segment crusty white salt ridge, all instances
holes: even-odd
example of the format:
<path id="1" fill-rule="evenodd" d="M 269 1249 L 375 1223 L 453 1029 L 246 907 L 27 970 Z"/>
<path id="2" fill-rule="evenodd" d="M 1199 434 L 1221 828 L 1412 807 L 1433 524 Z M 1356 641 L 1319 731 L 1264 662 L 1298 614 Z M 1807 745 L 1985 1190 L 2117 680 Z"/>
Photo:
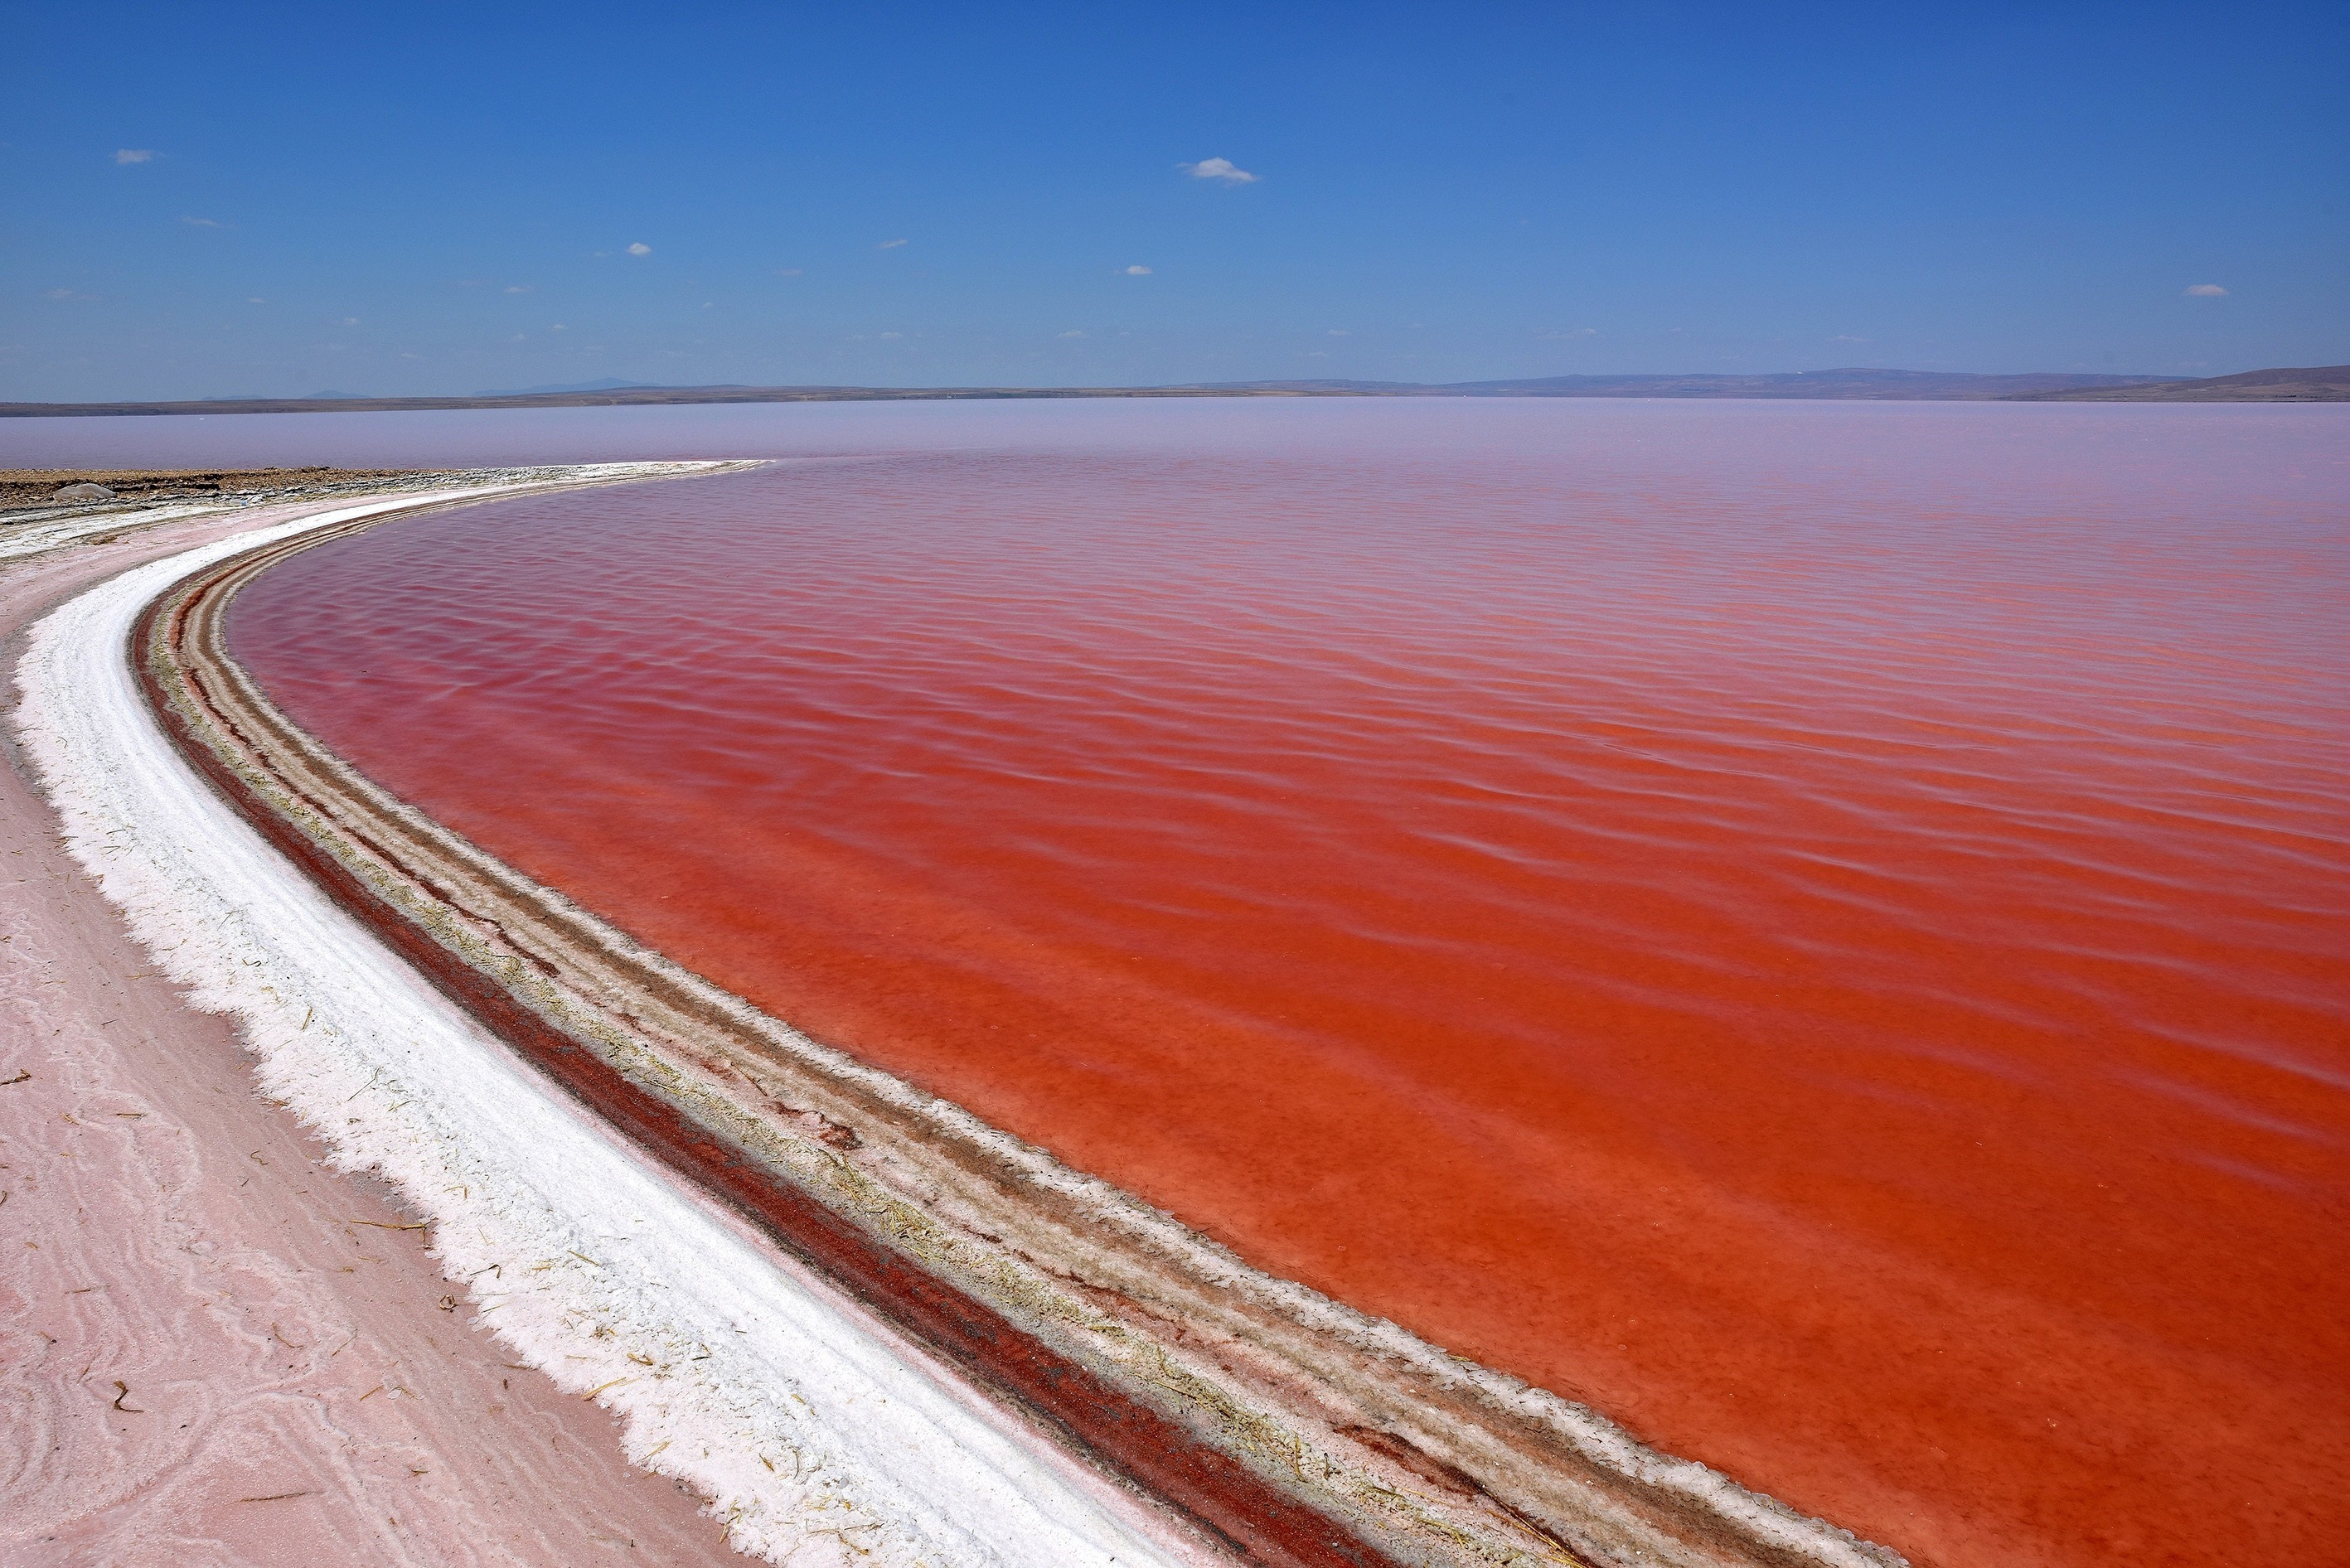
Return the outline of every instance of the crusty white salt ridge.
<path id="1" fill-rule="evenodd" d="M 112 534 L 219 511 L 220 503 L 197 501 L 123 511 L 38 517 L 31 521 L 10 524 L 0 535 L 0 563 L 40 554 L 101 535 Z"/>
<path id="2" fill-rule="evenodd" d="M 196 1006 L 233 1016 L 258 1061 L 262 1086 L 319 1133 L 338 1164 L 380 1171 L 429 1219 L 442 1270 L 466 1287 L 485 1324 L 530 1364 L 621 1414 L 630 1459 L 702 1491 L 740 1549 L 780 1563 L 1136 1564 L 1194 1560 L 1200 1553 L 1136 1503 L 995 1410 L 826 1286 L 669 1181 L 631 1149 L 549 1088 L 276 854 L 179 757 L 149 712 L 128 659 L 129 635 L 144 605 L 186 574 L 255 545 L 418 504 L 510 494 L 546 483 L 684 474 L 708 464 L 631 464 L 568 469 L 536 481 L 463 486 L 322 510 L 131 569 L 68 601 L 35 627 L 19 668 L 18 732 L 64 824 L 67 846 Z"/>

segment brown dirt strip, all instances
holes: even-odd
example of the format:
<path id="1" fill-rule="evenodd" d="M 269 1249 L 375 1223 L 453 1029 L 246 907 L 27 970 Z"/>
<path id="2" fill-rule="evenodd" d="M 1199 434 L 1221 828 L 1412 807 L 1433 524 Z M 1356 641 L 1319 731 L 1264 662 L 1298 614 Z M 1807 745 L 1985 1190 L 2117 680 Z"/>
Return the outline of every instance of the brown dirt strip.
<path id="1" fill-rule="evenodd" d="M 95 483 L 114 491 L 116 504 L 236 495 L 380 479 L 420 477 L 416 471 L 373 469 L 358 470 L 315 466 L 291 469 L 225 470 L 99 470 L 17 469 L 0 470 L 0 512 L 50 505 L 57 489 L 78 483 Z"/>

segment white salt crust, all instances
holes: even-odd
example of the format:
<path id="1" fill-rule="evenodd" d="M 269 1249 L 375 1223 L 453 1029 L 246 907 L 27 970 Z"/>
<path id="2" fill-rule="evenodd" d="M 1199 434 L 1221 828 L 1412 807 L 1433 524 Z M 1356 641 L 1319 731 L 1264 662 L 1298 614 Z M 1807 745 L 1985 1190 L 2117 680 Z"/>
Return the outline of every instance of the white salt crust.
<path id="1" fill-rule="evenodd" d="M 64 516 L 8 524 L 0 535 L 0 562 L 23 558 L 54 550 L 92 537 L 226 509 L 218 502 L 192 502 L 119 512 Z"/>
<path id="2" fill-rule="evenodd" d="M 400 494 L 259 528 L 127 571 L 63 605 L 33 628 L 18 672 L 17 732 L 64 823 L 66 846 L 195 1005 L 236 1019 L 265 1093 L 289 1106 L 346 1168 L 379 1170 L 427 1218 L 443 1272 L 467 1287 L 482 1322 L 526 1362 L 622 1416 L 629 1458 L 702 1492 L 738 1548 L 772 1562 L 805 1564 L 1138 1564 L 1199 1561 L 1199 1548 L 882 1330 L 850 1303 L 677 1188 L 617 1137 L 548 1087 L 265 843 L 178 755 L 151 716 L 129 663 L 129 635 L 142 607 L 184 575 L 253 546 L 398 509 L 536 489 L 529 482 Z M 567 470 L 544 483 L 659 477 L 708 465 L 623 464 Z"/>

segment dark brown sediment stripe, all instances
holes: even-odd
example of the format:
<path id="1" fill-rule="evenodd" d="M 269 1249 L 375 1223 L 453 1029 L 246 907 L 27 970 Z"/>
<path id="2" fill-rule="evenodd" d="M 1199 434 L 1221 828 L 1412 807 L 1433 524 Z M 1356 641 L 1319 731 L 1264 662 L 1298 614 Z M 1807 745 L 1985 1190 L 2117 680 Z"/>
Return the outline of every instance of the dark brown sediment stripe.
<path id="1" fill-rule="evenodd" d="M 517 875 L 365 782 L 279 713 L 227 654 L 222 618 L 240 585 L 277 559 L 380 519 L 371 518 L 258 547 L 191 576 L 152 604 L 132 637 L 133 663 L 175 742 L 255 826 L 460 1002 L 608 1121 L 1096 1464 L 1149 1493 L 1248 1561 L 1857 1565 L 1898 1560 L 1638 1443 L 1601 1418 L 1255 1271 L 1170 1220 L 931 1099 L 815 1045 Z"/>

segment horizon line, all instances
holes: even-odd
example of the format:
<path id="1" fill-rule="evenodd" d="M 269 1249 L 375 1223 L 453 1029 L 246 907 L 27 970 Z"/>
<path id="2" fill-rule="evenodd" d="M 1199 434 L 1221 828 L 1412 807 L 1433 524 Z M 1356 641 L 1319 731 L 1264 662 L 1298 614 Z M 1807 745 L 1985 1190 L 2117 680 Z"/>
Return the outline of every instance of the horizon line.
<path id="1" fill-rule="evenodd" d="M 2350 366 L 2272 368 L 2200 378 L 2180 378 L 2151 373 L 2064 371 L 1970 372 L 1851 367 L 1797 371 L 1581 373 L 1442 382 L 1304 378 L 1133 385 L 989 385 L 893 387 L 845 383 L 784 385 L 723 383 L 681 385 L 607 379 L 575 385 L 463 394 L 355 394 L 331 390 L 298 396 L 236 395 L 197 398 L 0 402 L 0 417 L 87 416 L 218 412 L 411 411 L 507 408 L 786 401 L 926 400 L 1227 396 L 1530 396 L 1773 397 L 1831 400 L 2195 400 L 2207 392 L 2219 401 L 2350 401 Z"/>

